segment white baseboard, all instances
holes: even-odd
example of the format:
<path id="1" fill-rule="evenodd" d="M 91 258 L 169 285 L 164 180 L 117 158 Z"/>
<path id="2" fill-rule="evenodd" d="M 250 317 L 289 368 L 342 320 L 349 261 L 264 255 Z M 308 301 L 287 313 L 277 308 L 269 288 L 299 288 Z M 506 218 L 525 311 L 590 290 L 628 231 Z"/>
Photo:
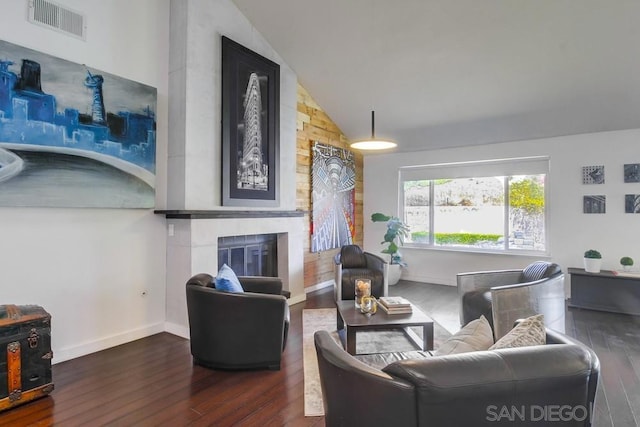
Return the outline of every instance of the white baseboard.
<path id="1" fill-rule="evenodd" d="M 457 286 L 456 282 L 455 277 L 449 280 L 445 279 L 444 281 L 442 277 L 431 277 L 420 275 L 413 275 L 402 273 L 401 280 L 413 281 L 418 282 L 433 284 L 443 285 L 450 286 Z"/>
<path id="2" fill-rule="evenodd" d="M 308 287 L 305 288 L 305 293 L 309 293 L 312 292 L 329 287 L 333 287 L 335 282 L 333 281 L 335 280 L 330 280 L 328 281 L 322 282 L 312 286 Z"/>
<path id="3" fill-rule="evenodd" d="M 306 301 L 306 294 L 300 294 L 302 295 L 291 296 L 287 301 L 287 302 L 289 306 L 300 303 Z"/>
<path id="4" fill-rule="evenodd" d="M 91 341 L 60 349 L 55 349 L 52 364 L 56 364 L 83 356 L 133 341 L 162 332 L 166 332 L 186 339 L 190 339 L 189 329 L 185 326 L 170 322 L 165 322 L 145 326 L 118 334 L 104 337 Z M 305 293 L 291 298 L 287 301 L 290 306 L 305 301 L 307 293 L 333 286 L 335 281 L 331 280 L 305 288 Z"/>
<path id="5" fill-rule="evenodd" d="M 52 361 L 52 365 L 79 357 L 109 348 L 123 344 L 165 331 L 163 323 L 158 323 L 145 326 L 118 334 L 104 337 L 91 341 L 61 349 L 55 349 Z"/>
<path id="6" fill-rule="evenodd" d="M 184 326 L 171 322 L 164 322 L 164 331 L 172 334 L 186 339 L 190 339 L 190 334 L 188 326 Z"/>

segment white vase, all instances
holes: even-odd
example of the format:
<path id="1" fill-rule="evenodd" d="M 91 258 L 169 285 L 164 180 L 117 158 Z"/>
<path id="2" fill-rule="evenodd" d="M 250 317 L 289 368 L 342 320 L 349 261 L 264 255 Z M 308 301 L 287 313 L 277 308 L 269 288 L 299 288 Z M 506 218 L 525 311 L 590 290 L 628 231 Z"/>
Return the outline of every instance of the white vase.
<path id="1" fill-rule="evenodd" d="M 391 285 L 396 285 L 400 279 L 402 271 L 401 270 L 401 266 L 398 264 L 391 264 L 389 265 L 388 274 L 388 284 Z"/>
<path id="2" fill-rule="evenodd" d="M 598 273 L 600 272 L 601 264 L 601 259 L 599 258 L 584 258 L 584 268 L 586 272 L 594 273 Z"/>

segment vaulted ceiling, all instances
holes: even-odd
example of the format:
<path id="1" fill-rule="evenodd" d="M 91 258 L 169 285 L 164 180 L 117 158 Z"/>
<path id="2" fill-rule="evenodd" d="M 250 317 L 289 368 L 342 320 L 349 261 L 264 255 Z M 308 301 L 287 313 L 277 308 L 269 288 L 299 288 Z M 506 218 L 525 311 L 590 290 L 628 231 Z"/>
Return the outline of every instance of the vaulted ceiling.
<path id="1" fill-rule="evenodd" d="M 376 135 L 396 139 L 399 152 L 623 129 L 640 128 L 640 0 L 232 0 L 296 73 L 300 82 L 350 139 L 366 138 L 370 132 L 370 110 L 376 110 Z"/>

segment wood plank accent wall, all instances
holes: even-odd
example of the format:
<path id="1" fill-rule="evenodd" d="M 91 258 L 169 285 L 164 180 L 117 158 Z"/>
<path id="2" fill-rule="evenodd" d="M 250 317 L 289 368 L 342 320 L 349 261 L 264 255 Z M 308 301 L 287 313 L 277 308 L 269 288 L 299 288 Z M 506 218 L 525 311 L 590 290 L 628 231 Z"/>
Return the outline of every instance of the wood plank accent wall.
<path id="1" fill-rule="evenodd" d="M 314 141 L 349 149 L 349 142 L 340 129 L 313 99 L 309 93 L 300 85 L 298 85 L 297 120 L 297 158 L 296 179 L 297 197 L 296 208 L 306 212 L 305 217 L 306 228 L 304 247 L 304 288 L 319 284 L 333 279 L 333 258 L 339 249 L 315 253 L 311 253 L 311 222 L 312 200 L 311 177 L 311 148 Z M 354 243 L 362 245 L 363 237 L 363 211 L 362 207 L 363 197 L 363 158 L 361 153 L 353 150 L 356 161 L 355 234 Z"/>

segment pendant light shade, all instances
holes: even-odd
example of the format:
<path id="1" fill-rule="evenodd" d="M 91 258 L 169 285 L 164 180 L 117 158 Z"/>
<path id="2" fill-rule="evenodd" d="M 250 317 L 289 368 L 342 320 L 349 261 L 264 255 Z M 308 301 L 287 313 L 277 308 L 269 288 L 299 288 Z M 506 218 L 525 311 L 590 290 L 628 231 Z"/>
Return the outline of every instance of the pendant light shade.
<path id="1" fill-rule="evenodd" d="M 397 146 L 395 142 L 387 140 L 377 139 L 375 137 L 375 112 L 371 110 L 371 139 L 368 140 L 356 141 L 350 144 L 350 147 L 361 150 L 381 150 L 393 148 Z"/>

